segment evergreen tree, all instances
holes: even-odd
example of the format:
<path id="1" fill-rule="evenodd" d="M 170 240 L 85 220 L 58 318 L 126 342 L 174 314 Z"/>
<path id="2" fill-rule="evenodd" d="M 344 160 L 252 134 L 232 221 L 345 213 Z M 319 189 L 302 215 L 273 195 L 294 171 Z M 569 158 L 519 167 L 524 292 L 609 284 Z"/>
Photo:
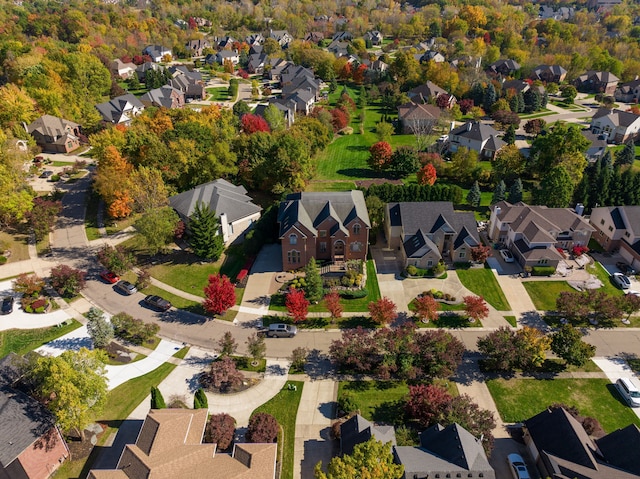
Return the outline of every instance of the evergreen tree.
<path id="1" fill-rule="evenodd" d="M 167 408 L 163 397 L 160 391 L 157 387 L 151 386 L 151 409 L 162 409 Z"/>
<path id="2" fill-rule="evenodd" d="M 313 256 L 305 268 L 305 276 L 306 284 L 305 289 L 306 297 L 311 303 L 315 303 L 321 300 L 323 295 L 323 288 L 322 279 L 315 259 Z"/>
<path id="3" fill-rule="evenodd" d="M 595 207 L 599 192 L 599 186 L 598 181 L 600 180 L 602 164 L 602 159 L 598 159 L 592 166 L 588 168 L 588 172 L 589 182 L 587 192 L 587 203 L 582 203 L 587 205 L 590 210 Z M 610 154 L 608 149 L 605 155 Z"/>
<path id="4" fill-rule="evenodd" d="M 466 198 L 467 202 L 472 206 L 475 207 L 479 206 L 481 199 L 481 194 L 479 186 L 478 181 L 475 181 L 472 187 L 469 191 Z"/>
<path id="5" fill-rule="evenodd" d="M 555 166 L 541 179 L 540 188 L 538 192 L 538 204 L 546 205 L 551 208 L 563 208 L 568 206 L 573 194 L 573 183 L 565 168 L 561 166 Z"/>
<path id="6" fill-rule="evenodd" d="M 483 101 L 483 107 L 486 112 L 490 111 L 491 107 L 497 100 L 497 96 L 495 88 L 493 84 L 489 83 L 486 88 L 484 92 Z"/>
<path id="7" fill-rule="evenodd" d="M 503 139 L 508 145 L 512 145 L 515 143 L 516 137 L 516 129 L 514 124 L 510 124 L 507 129 L 504 135 Z"/>
<path id="8" fill-rule="evenodd" d="M 523 195 L 523 187 L 522 182 L 520 178 L 516 178 L 516 179 L 510 188 L 508 196 L 508 201 L 513 204 L 517 203 L 522 201 Z"/>
<path id="9" fill-rule="evenodd" d="M 580 182 L 577 186 L 574 192 L 573 201 L 576 204 L 580 203 L 587 206 L 589 201 L 589 184 L 590 178 L 589 173 L 590 169 L 587 169 Z"/>
<path id="10" fill-rule="evenodd" d="M 473 85 L 469 93 L 469 97 L 473 100 L 475 106 L 479 106 L 483 104 L 484 96 L 484 88 L 480 82 L 473 83 Z"/>
<path id="11" fill-rule="evenodd" d="M 504 200 L 505 199 L 506 189 L 506 185 L 504 181 L 500 179 L 500 181 L 496 186 L 494 190 L 491 203 L 494 204 Z"/>
<path id="12" fill-rule="evenodd" d="M 520 90 L 516 96 L 517 98 L 517 113 L 523 113 L 525 110 L 525 103 L 524 96 L 522 92 Z"/>
<path id="13" fill-rule="evenodd" d="M 194 396 L 194 409 L 208 409 L 208 400 L 205 392 L 203 388 L 199 388 L 196 392 Z"/>
<path id="14" fill-rule="evenodd" d="M 220 256 L 224 249 L 224 241 L 222 236 L 219 232 L 219 222 L 215 215 L 215 211 L 211 210 L 208 205 L 199 202 L 196 206 L 189 222 L 190 236 L 190 243 L 193 250 L 196 255 L 209 260 L 216 261 Z"/>
<path id="15" fill-rule="evenodd" d="M 634 163 L 635 159 L 635 144 L 633 140 L 631 140 L 624 144 L 623 149 L 617 152 L 615 156 L 615 165 L 630 165 Z"/>
<path id="16" fill-rule="evenodd" d="M 613 174 L 613 167 L 611 155 L 608 150 L 602 160 L 599 176 L 597 179 L 597 192 L 595 197 L 595 201 L 598 206 L 606 206 L 610 205 L 609 201 L 610 197 L 610 185 Z"/>

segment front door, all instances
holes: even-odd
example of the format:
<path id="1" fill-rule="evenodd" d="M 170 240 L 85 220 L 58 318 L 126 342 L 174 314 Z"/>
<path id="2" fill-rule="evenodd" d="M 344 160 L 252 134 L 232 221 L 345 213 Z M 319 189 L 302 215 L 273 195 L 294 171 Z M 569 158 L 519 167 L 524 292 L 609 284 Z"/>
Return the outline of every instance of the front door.
<path id="1" fill-rule="evenodd" d="M 344 250 L 345 246 L 343 240 L 339 240 L 334 243 L 334 261 L 344 261 Z"/>

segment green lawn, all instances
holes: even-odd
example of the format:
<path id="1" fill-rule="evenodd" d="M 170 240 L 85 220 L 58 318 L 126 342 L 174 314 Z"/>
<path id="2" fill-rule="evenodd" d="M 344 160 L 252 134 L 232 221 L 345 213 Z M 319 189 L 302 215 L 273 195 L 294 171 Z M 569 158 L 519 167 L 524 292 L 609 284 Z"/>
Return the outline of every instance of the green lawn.
<path id="1" fill-rule="evenodd" d="M 590 273 L 595 275 L 604 285 L 602 290 L 608 294 L 616 296 L 621 296 L 624 294 L 622 290 L 618 288 L 612 283 L 610 275 L 599 262 L 596 262 L 592 265 L 588 265 L 586 270 Z"/>
<path id="2" fill-rule="evenodd" d="M 523 281 L 523 285 L 528 293 L 537 310 L 546 311 L 551 311 L 556 309 L 556 300 L 559 294 L 564 291 L 575 292 L 575 290 L 569 286 L 566 281 Z"/>
<path id="3" fill-rule="evenodd" d="M 0 231 L 0 241 L 1 249 L 11 251 L 11 254 L 8 258 L 8 262 L 15 262 L 29 259 L 28 244 L 28 235 L 15 232 L 10 233 L 6 231 Z"/>
<path id="4" fill-rule="evenodd" d="M 214 88 L 206 88 L 206 92 L 210 95 L 208 99 L 210 101 L 229 101 L 230 98 L 229 93 L 229 87 L 216 87 Z"/>
<path id="5" fill-rule="evenodd" d="M 640 425 L 640 420 L 619 396 L 613 384 L 608 379 L 560 379 L 546 380 L 524 379 L 495 379 L 487 381 L 488 386 L 503 420 L 509 423 L 522 421 L 535 415 L 544 410 L 552 403 L 561 403 L 577 407 L 581 415 L 595 417 L 608 433 L 633 423 Z"/>
<path id="6" fill-rule="evenodd" d="M 314 192 L 321 191 L 347 191 L 355 189 L 355 183 L 352 181 L 311 181 L 307 186 L 306 191 L 310 191 Z"/>
<path id="7" fill-rule="evenodd" d="M 0 358 L 4 357 L 11 352 L 22 355 L 72 331 L 80 327 L 80 323 L 72 319 L 69 323 L 59 327 L 55 326 L 44 328 L 24 330 L 20 329 L 15 329 L 0 331 Z"/>
<path id="8" fill-rule="evenodd" d="M 288 381 L 281 391 L 273 398 L 261 406 L 254 410 L 253 414 L 261 412 L 270 414 L 276 418 L 282 429 L 283 439 L 279 435 L 278 444 L 279 451 L 277 456 L 282 458 L 282 471 L 279 477 L 282 479 L 293 479 L 293 471 L 296 417 L 304 383 L 301 381 Z M 289 384 L 295 385 L 297 390 L 292 390 L 288 389 Z"/>
<path id="9" fill-rule="evenodd" d="M 100 199 L 98 195 L 89 192 L 87 196 L 85 219 L 85 232 L 89 241 L 101 238 L 98 228 L 97 218 Z"/>
<path id="10" fill-rule="evenodd" d="M 472 268 L 468 269 L 458 269 L 456 272 L 461 282 L 464 286 L 475 294 L 481 296 L 492 306 L 499 311 L 510 311 L 511 307 L 508 302 L 491 269 L 483 268 Z"/>
<path id="11" fill-rule="evenodd" d="M 517 320 L 516 316 L 504 316 L 505 319 L 511 326 L 516 327 L 517 327 Z"/>

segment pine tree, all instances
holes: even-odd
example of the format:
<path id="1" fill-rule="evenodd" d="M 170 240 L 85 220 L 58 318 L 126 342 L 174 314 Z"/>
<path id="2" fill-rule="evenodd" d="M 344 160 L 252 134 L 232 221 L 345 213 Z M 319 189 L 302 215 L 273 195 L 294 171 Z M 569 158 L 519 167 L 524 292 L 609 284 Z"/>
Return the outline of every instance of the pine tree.
<path id="1" fill-rule="evenodd" d="M 523 195 L 523 187 L 522 182 L 520 178 L 516 178 L 509 191 L 508 198 L 509 202 L 513 204 L 517 203 L 522 201 Z"/>
<path id="2" fill-rule="evenodd" d="M 190 238 L 190 243 L 193 250 L 196 255 L 209 260 L 216 261 L 221 255 L 224 248 L 224 241 L 222 237 L 219 233 L 219 222 L 215 215 L 215 211 L 211 210 L 208 205 L 202 203 L 198 203 L 190 219 L 189 228 L 191 233 Z"/>
<path id="3" fill-rule="evenodd" d="M 481 199 L 481 194 L 479 186 L 478 181 L 475 181 L 472 187 L 469 191 L 466 198 L 467 201 L 470 205 L 475 207 L 479 206 Z"/>
<path id="4" fill-rule="evenodd" d="M 479 106 L 482 105 L 484 97 L 484 88 L 480 82 L 473 83 L 473 85 L 469 94 L 470 97 L 473 101 L 475 106 Z"/>
<path id="5" fill-rule="evenodd" d="M 151 409 L 162 409 L 167 408 L 162 394 L 158 388 L 151 386 Z"/>
<path id="6" fill-rule="evenodd" d="M 305 288 L 306 298 L 312 303 L 317 303 L 323 297 L 323 288 L 322 279 L 315 259 L 313 256 L 305 268 L 305 278 L 306 284 Z"/>
<path id="7" fill-rule="evenodd" d="M 515 143 L 516 137 L 516 130 L 515 125 L 511 124 L 510 124 L 507 129 L 504 135 L 503 139 L 508 145 L 512 145 Z"/>
<path id="8" fill-rule="evenodd" d="M 504 181 L 500 179 L 500 181 L 496 186 L 494 190 L 491 203 L 494 204 L 504 200 L 505 199 L 506 189 L 506 185 Z"/>
<path id="9" fill-rule="evenodd" d="M 630 165 L 634 163 L 635 159 L 635 144 L 633 140 L 631 140 L 625 144 L 622 150 L 618 151 L 615 156 L 615 165 Z"/>
<path id="10" fill-rule="evenodd" d="M 495 88 L 493 84 L 489 83 L 486 88 L 484 92 L 483 101 L 483 106 L 484 110 L 488 112 L 493 104 L 497 101 L 497 96 Z"/>
<path id="11" fill-rule="evenodd" d="M 208 400 L 205 392 L 203 388 L 199 388 L 196 392 L 194 396 L 194 409 L 208 409 Z"/>

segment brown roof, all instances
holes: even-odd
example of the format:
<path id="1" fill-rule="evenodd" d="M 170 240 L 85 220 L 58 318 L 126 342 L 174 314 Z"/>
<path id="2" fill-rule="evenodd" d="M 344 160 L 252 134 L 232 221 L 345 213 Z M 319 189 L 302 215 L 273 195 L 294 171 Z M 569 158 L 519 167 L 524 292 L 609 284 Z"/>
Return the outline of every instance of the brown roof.
<path id="1" fill-rule="evenodd" d="M 440 117 L 441 113 L 440 109 L 435 106 L 427 104 L 419 104 L 411 102 L 398 106 L 398 115 L 401 120 L 436 120 Z"/>

